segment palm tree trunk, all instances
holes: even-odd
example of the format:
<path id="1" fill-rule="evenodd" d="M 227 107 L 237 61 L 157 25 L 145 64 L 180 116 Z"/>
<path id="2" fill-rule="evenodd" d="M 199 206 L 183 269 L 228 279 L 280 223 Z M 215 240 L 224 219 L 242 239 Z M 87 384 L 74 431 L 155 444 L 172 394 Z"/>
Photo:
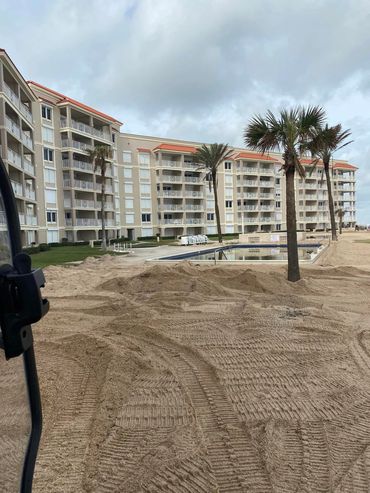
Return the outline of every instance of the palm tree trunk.
<path id="1" fill-rule="evenodd" d="M 218 201 L 217 180 L 216 174 L 212 173 L 212 179 L 214 194 L 215 207 L 216 219 L 217 227 L 218 239 L 219 243 L 222 243 L 222 236 L 221 225 L 219 208 Z"/>
<path id="2" fill-rule="evenodd" d="M 295 185 L 294 181 L 295 169 L 291 164 L 286 171 L 286 212 L 287 234 L 288 264 L 288 280 L 294 282 L 300 280 L 300 275 L 298 253 L 296 219 L 295 196 Z"/>
<path id="3" fill-rule="evenodd" d="M 104 252 L 107 248 L 106 236 L 105 223 L 105 174 L 105 170 L 103 171 L 104 166 L 102 166 L 102 171 L 101 175 L 102 179 L 101 202 L 101 214 L 102 234 L 102 243 L 101 245 Z"/>
<path id="4" fill-rule="evenodd" d="M 335 215 L 333 199 L 331 185 L 329 163 L 324 163 L 325 174 L 326 178 L 327 188 L 328 194 L 329 210 L 331 225 L 332 240 L 337 241 L 336 223 L 335 219 Z"/>

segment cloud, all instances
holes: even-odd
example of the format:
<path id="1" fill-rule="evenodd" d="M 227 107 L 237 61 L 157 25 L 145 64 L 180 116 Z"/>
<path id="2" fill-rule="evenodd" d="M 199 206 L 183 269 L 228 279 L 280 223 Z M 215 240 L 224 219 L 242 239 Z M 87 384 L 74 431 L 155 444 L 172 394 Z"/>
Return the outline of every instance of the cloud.
<path id="1" fill-rule="evenodd" d="M 320 104 L 327 108 L 330 122 L 339 122 L 352 129 L 355 142 L 340 154 L 359 166 L 358 195 L 359 221 L 370 223 L 370 209 L 367 198 L 367 189 L 370 179 L 369 157 L 370 71 L 368 63 L 368 47 L 370 43 L 370 3 L 366 0 L 302 0 L 296 3 L 289 0 L 159 0 L 85 0 L 23 1 L 16 3 L 4 0 L 0 4 L 4 46 L 25 77 L 47 85 L 109 113 L 126 123 L 124 131 L 212 142 L 221 141 L 242 146 L 242 131 L 249 118 L 256 112 L 264 113 L 268 108 L 277 111 L 284 106 L 302 103 Z"/>

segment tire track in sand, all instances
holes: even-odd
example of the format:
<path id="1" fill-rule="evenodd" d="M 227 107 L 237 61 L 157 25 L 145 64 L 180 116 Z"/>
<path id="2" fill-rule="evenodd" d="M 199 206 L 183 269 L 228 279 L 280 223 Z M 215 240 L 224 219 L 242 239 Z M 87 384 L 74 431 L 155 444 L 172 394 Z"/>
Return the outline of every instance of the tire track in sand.
<path id="1" fill-rule="evenodd" d="M 207 457 L 218 485 L 218 491 L 228 493 L 248 491 L 258 493 L 267 493 L 273 490 L 263 461 L 258 450 L 253 444 L 252 438 L 239 419 L 219 382 L 213 367 L 194 351 L 164 337 L 158 334 L 147 337 L 132 335 L 128 338 L 140 341 L 140 345 L 145 344 L 153 351 L 154 349 L 162 359 L 170 363 L 177 375 L 178 379 L 190 398 L 199 424 L 203 432 L 207 450 Z"/>

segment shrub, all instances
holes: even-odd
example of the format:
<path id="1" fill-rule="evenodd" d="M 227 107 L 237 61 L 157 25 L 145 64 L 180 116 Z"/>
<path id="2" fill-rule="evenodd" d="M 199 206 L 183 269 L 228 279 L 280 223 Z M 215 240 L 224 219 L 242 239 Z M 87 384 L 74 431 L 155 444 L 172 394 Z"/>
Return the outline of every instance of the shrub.
<path id="1" fill-rule="evenodd" d="M 39 251 L 42 252 L 47 251 L 51 248 L 50 247 L 48 244 L 44 243 L 40 243 L 39 247 Z"/>
<path id="2" fill-rule="evenodd" d="M 23 252 L 28 254 L 31 255 L 35 253 L 39 253 L 40 251 L 40 247 L 38 246 L 32 246 L 30 247 L 26 247 L 22 249 Z"/>

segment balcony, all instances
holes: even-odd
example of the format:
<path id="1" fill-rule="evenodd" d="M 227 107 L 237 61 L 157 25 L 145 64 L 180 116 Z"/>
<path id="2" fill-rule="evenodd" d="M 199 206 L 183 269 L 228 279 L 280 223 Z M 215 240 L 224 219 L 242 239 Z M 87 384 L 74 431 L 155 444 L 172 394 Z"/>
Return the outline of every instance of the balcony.
<path id="1" fill-rule="evenodd" d="M 113 194 L 113 189 L 111 185 L 106 184 L 105 187 L 105 193 L 111 194 L 112 192 Z M 95 190 L 99 192 L 103 191 L 102 190 L 102 185 L 100 183 L 96 183 L 95 186 Z"/>
<path id="2" fill-rule="evenodd" d="M 162 160 L 162 161 L 160 164 L 160 166 L 170 168 L 180 168 L 181 166 L 181 162 L 177 161 L 166 160 Z"/>
<path id="3" fill-rule="evenodd" d="M 185 206 L 181 205 L 167 204 L 163 204 L 158 207 L 158 210 L 163 211 L 169 211 L 167 210 L 176 211 L 183 211 Z"/>
<path id="4" fill-rule="evenodd" d="M 202 181 L 199 177 L 185 176 L 184 179 L 186 183 L 201 183 Z"/>
<path id="5" fill-rule="evenodd" d="M 25 218 L 25 224 L 28 225 L 33 226 L 37 226 L 37 217 L 33 215 L 26 215 Z"/>
<path id="6" fill-rule="evenodd" d="M 274 182 L 272 181 L 260 181 L 259 184 L 260 187 L 269 188 L 273 188 L 274 186 Z"/>
<path id="7" fill-rule="evenodd" d="M 193 191 L 185 191 L 185 197 L 202 198 L 203 198 L 204 195 L 203 192 Z"/>
<path id="8" fill-rule="evenodd" d="M 75 199 L 74 202 L 74 207 L 77 209 L 95 209 L 95 201 L 91 200 L 87 200 Z M 64 205 L 66 207 L 71 208 L 71 202 L 65 202 Z M 65 205 L 68 203 L 70 205 Z"/>
<path id="9" fill-rule="evenodd" d="M 7 130 L 20 140 L 21 130 L 18 124 L 16 123 L 11 119 L 7 116 L 5 118 L 6 126 Z"/>
<path id="10" fill-rule="evenodd" d="M 160 177 L 160 181 L 163 183 L 170 182 L 180 182 L 182 181 L 182 177 L 181 176 L 169 175 L 163 175 Z"/>
<path id="11" fill-rule="evenodd" d="M 271 216 L 272 217 L 260 217 L 259 221 L 262 222 L 269 223 L 273 223 L 275 222 L 275 218 Z"/>
<path id="12" fill-rule="evenodd" d="M 22 196 L 23 198 L 23 188 L 22 184 L 15 181 L 11 180 L 11 184 L 15 195 L 18 196 Z"/>
<path id="13" fill-rule="evenodd" d="M 190 218 L 186 217 L 184 222 L 187 224 L 203 224 L 204 221 L 202 219 L 198 218 Z"/>
<path id="14" fill-rule="evenodd" d="M 7 153 L 7 157 L 8 161 L 17 166 L 20 168 L 22 168 L 22 160 L 21 155 L 12 150 L 13 149 L 8 148 Z"/>
<path id="15" fill-rule="evenodd" d="M 185 210 L 198 211 L 203 211 L 204 209 L 205 208 L 199 205 L 190 204 L 186 204 L 185 206 Z"/>
<path id="16" fill-rule="evenodd" d="M 258 172 L 258 168 L 246 167 L 247 168 L 243 167 L 245 168 L 239 168 L 241 169 L 236 171 L 239 173 L 240 171 L 240 174 L 257 174 Z"/>
<path id="17" fill-rule="evenodd" d="M 23 168 L 25 171 L 26 172 L 34 176 L 35 174 L 35 168 L 31 160 L 29 159 L 24 155 L 23 158 Z"/>
<path id="18" fill-rule="evenodd" d="M 77 160 L 73 160 L 66 159 L 62 160 L 62 165 L 64 169 L 75 169 L 81 171 L 90 172 L 94 172 L 94 167 L 92 163 Z"/>
<path id="19" fill-rule="evenodd" d="M 64 180 L 63 183 L 64 187 L 69 188 L 77 188 L 79 189 L 92 191 L 96 188 L 94 182 L 90 181 L 74 180 Z"/>
<path id="20" fill-rule="evenodd" d="M 73 119 L 72 118 L 71 123 L 72 128 L 77 130 L 80 132 L 91 135 L 100 139 L 105 140 L 111 142 L 111 137 L 110 133 L 106 132 L 103 131 L 95 128 L 82 122 Z M 64 122 L 65 126 L 67 126 L 67 122 Z"/>
<path id="21" fill-rule="evenodd" d="M 17 107 L 28 122 L 32 124 L 33 123 L 33 119 L 32 114 L 29 109 L 20 99 L 16 93 L 4 82 L 4 91 L 9 100 L 13 103 L 13 105 Z"/>
<path id="22" fill-rule="evenodd" d="M 202 164 L 192 162 L 188 162 L 184 161 L 184 168 L 195 170 L 200 170 L 205 168 L 201 165 Z"/>
<path id="23" fill-rule="evenodd" d="M 67 147 L 76 149 L 80 150 L 84 152 L 88 152 L 89 150 L 93 150 L 92 146 L 83 142 L 78 141 L 71 139 L 73 140 L 67 139 L 62 139 L 62 147 Z"/>
<path id="24" fill-rule="evenodd" d="M 36 197 L 35 190 L 30 189 L 26 188 L 25 191 L 25 197 L 31 200 L 36 200 Z"/>
<path id="25" fill-rule="evenodd" d="M 260 209 L 256 206 L 242 205 L 238 206 L 238 211 L 256 211 L 256 212 Z"/>
<path id="26" fill-rule="evenodd" d="M 23 213 L 19 213 L 19 219 L 20 225 L 24 225 L 25 223 L 25 215 Z M 0 217 L 0 225 L 1 223 L 1 215 Z M 2 214 L 4 214 L 3 212 Z"/>
<path id="27" fill-rule="evenodd" d="M 253 180 L 244 180 L 242 183 L 242 185 L 247 186 L 253 187 L 257 187 L 259 183 L 260 182 Z"/>
<path id="28" fill-rule="evenodd" d="M 160 224 L 165 225 L 169 224 L 170 225 L 182 225 L 183 223 L 183 219 L 164 219 L 160 221 Z"/>
<path id="29" fill-rule="evenodd" d="M 114 209 L 113 202 L 105 202 L 105 210 L 108 211 L 108 210 L 110 211 Z M 101 209 L 101 201 L 97 201 L 96 204 L 96 208 Z"/>
<path id="30" fill-rule="evenodd" d="M 22 131 L 22 140 L 23 144 L 27 146 L 30 150 L 33 150 L 34 146 L 33 145 L 33 141 L 32 139 L 26 132 Z"/>
<path id="31" fill-rule="evenodd" d="M 273 199 L 274 197 L 275 196 L 271 193 L 261 193 L 259 194 L 260 198 L 269 199 Z"/>
<path id="32" fill-rule="evenodd" d="M 166 191 L 157 192 L 157 195 L 160 197 L 176 197 L 180 198 L 183 196 L 183 192 L 182 191 L 164 190 Z"/>

